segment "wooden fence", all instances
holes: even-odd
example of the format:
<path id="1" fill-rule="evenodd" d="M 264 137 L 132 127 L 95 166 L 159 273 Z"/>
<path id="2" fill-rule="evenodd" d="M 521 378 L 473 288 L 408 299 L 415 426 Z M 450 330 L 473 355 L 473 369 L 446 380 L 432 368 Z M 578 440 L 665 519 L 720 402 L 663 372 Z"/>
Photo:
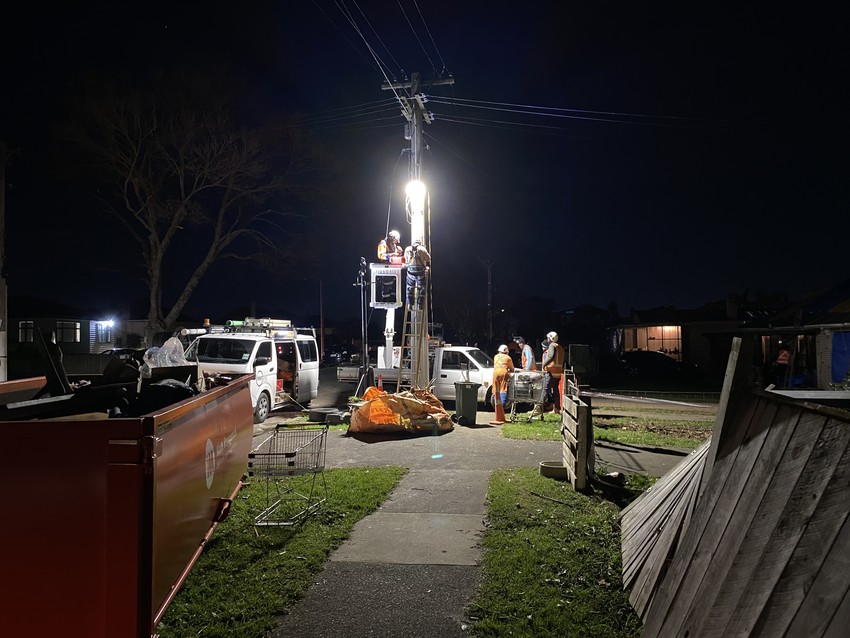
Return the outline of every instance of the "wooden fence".
<path id="1" fill-rule="evenodd" d="M 588 487 L 595 468 L 595 455 L 593 445 L 593 434 L 591 420 L 591 407 L 581 400 L 579 389 L 571 375 L 565 375 L 564 390 L 562 394 L 561 425 L 563 462 L 567 472 L 568 479 L 576 490 L 583 490 Z"/>
<path id="2" fill-rule="evenodd" d="M 672 470 L 660 492 L 668 495 L 662 507 L 650 505 L 650 491 L 623 513 L 624 564 L 632 590 L 630 599 L 645 621 L 642 638 L 669 637 L 783 636 L 812 638 L 847 635 L 850 618 L 850 410 L 786 398 L 774 393 L 741 387 L 730 381 L 736 376 L 731 356 L 721 406 L 709 448 L 704 454 L 702 480 L 691 458 Z M 687 506 L 681 511 L 669 504 L 676 493 Z"/>

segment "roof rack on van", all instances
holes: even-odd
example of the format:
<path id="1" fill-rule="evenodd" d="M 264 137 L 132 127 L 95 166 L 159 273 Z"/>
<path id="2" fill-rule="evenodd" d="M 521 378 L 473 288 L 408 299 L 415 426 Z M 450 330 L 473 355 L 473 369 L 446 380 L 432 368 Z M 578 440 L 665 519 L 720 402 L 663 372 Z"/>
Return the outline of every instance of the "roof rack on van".
<path id="1" fill-rule="evenodd" d="M 228 320 L 225 325 L 235 327 L 261 329 L 265 330 L 269 329 L 292 328 L 292 323 L 290 320 L 263 318 L 246 317 L 243 321 L 235 320 Z"/>

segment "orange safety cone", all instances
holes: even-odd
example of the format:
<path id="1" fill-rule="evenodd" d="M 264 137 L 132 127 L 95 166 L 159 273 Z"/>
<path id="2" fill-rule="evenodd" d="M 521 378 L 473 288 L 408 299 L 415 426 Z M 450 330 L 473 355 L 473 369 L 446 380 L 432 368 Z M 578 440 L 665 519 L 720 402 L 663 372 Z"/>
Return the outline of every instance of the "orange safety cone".
<path id="1" fill-rule="evenodd" d="M 382 380 L 382 375 L 378 373 L 377 384 L 377 389 L 381 391 L 384 391 Z"/>
<path id="2" fill-rule="evenodd" d="M 488 424 L 495 425 L 501 425 L 505 423 L 505 415 L 503 406 L 499 397 L 497 398 L 494 394 L 495 419 Z"/>

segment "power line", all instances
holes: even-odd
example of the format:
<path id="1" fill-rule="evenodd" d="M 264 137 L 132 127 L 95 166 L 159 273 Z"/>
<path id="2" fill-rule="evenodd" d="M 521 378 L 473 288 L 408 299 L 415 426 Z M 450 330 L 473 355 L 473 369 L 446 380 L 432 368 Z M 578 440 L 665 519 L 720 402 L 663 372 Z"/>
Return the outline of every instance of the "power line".
<path id="1" fill-rule="evenodd" d="M 406 13 L 400 1 L 401 0 L 397 0 L 398 5 L 402 12 L 416 39 L 423 51 L 428 61 L 431 66 L 434 73 L 436 76 L 436 70 L 435 66 L 428 53 L 421 41 L 416 31 Z"/>
<path id="2" fill-rule="evenodd" d="M 392 85 L 387 74 L 386 65 L 380 58 L 374 49 L 368 41 L 362 31 L 345 5 L 345 0 L 334 0 L 335 4 L 343 15 L 347 18 L 349 22 L 366 46 L 379 68 L 381 73 L 388 85 Z M 394 88 L 392 89 L 400 103 L 402 100 Z"/>
<path id="3" fill-rule="evenodd" d="M 367 24 L 383 47 L 384 49 L 399 69 L 400 74 L 404 75 L 404 71 L 399 62 L 397 61 L 379 35 L 363 11 L 359 6 L 356 1 L 357 0 L 352 0 L 357 7 Z"/>
<path id="4" fill-rule="evenodd" d="M 374 63 L 367 57 L 362 52 L 348 37 L 330 17 L 318 3 L 316 0 L 311 0 L 316 7 L 343 37 L 357 52 L 367 63 L 379 72 L 381 71 L 380 67 L 376 67 Z"/>
<path id="5" fill-rule="evenodd" d="M 397 111 L 397 101 L 390 99 L 388 104 L 355 110 L 349 113 L 342 113 L 335 115 L 331 115 L 311 117 L 305 117 L 294 122 L 297 124 L 311 124 L 357 118 L 384 112 Z"/>
<path id="6" fill-rule="evenodd" d="M 487 127 L 517 130 L 525 128 L 542 131 L 555 131 L 563 133 L 568 131 L 562 127 L 549 125 L 543 125 L 527 123 L 498 120 L 491 120 L 480 118 L 472 118 L 459 116 L 453 117 L 440 116 L 438 121 L 454 122 L 454 123 L 475 125 Z M 496 126 L 497 124 L 506 125 L 508 126 Z"/>
<path id="7" fill-rule="evenodd" d="M 459 98 L 439 98 L 428 97 L 429 102 L 452 105 L 459 107 L 475 108 L 549 117 L 554 117 L 574 119 L 584 119 L 609 122 L 660 125 L 664 124 L 649 122 L 634 122 L 627 120 L 619 120 L 589 116 L 604 115 L 628 118 L 637 118 L 661 120 L 671 120 L 696 123 L 706 121 L 701 119 L 676 116 L 667 116 L 651 115 L 623 112 L 603 111 L 537 106 L 474 100 Z M 512 108 L 497 108 L 499 107 L 514 107 Z"/>
<path id="8" fill-rule="evenodd" d="M 439 58 L 442 64 L 442 69 L 440 73 L 448 72 L 446 66 L 445 62 L 437 46 L 419 7 L 417 0 L 413 0 L 415 6 L 422 22 L 425 27 L 426 31 Z"/>

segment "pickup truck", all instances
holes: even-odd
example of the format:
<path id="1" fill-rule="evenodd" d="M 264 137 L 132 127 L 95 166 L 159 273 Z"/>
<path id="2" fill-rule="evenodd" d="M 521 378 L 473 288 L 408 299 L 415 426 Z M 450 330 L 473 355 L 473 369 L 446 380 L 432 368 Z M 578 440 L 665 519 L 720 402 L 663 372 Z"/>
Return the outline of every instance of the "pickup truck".
<path id="1" fill-rule="evenodd" d="M 478 348 L 469 346 L 443 346 L 434 348 L 431 366 L 432 393 L 442 401 L 454 401 L 456 397 L 455 382 L 465 381 L 476 382 L 482 384 L 478 391 L 478 402 L 487 405 L 491 404 L 491 386 L 493 374 L 493 359 Z M 337 367 L 337 381 L 356 383 L 360 381 L 361 369 L 357 366 L 347 365 Z M 380 375 L 384 384 L 398 384 L 399 368 L 390 368 L 374 367 L 375 379 Z M 409 374 L 409 370 L 401 370 L 402 378 Z"/>

